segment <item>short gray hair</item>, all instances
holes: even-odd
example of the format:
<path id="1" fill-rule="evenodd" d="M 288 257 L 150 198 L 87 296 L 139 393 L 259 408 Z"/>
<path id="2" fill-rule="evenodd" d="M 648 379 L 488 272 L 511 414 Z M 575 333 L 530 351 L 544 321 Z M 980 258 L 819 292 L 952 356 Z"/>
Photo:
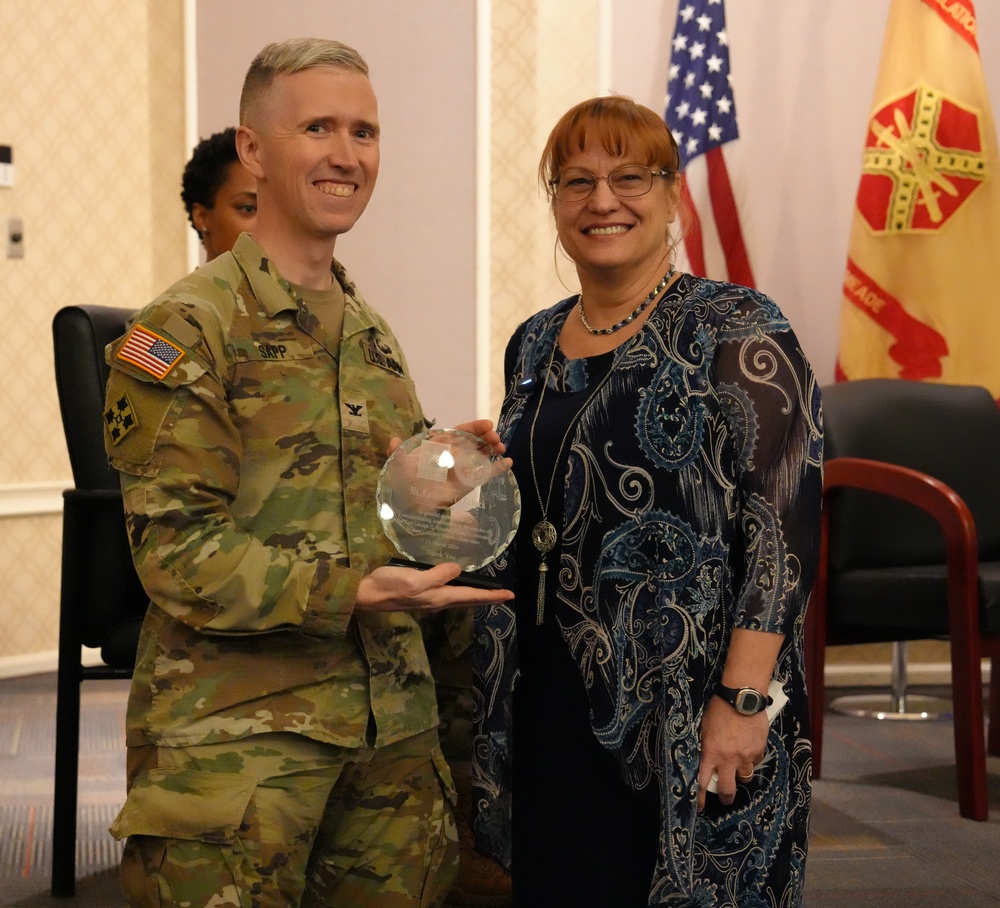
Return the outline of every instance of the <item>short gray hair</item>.
<path id="1" fill-rule="evenodd" d="M 245 78 L 240 101 L 239 120 L 241 125 L 246 125 L 249 113 L 268 92 L 278 76 L 292 74 L 306 69 L 323 66 L 347 69 L 359 72 L 367 77 L 369 72 L 367 63 L 354 48 L 332 39 L 312 38 L 300 38 L 267 45 L 259 52 L 250 65 Z"/>

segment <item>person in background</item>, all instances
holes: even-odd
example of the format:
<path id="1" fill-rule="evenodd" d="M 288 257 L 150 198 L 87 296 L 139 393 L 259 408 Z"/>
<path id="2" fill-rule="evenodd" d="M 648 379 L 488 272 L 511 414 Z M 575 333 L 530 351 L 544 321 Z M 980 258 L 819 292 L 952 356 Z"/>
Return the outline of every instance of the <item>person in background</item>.
<path id="1" fill-rule="evenodd" d="M 257 210 L 256 181 L 240 160 L 236 148 L 236 128 L 230 127 L 199 141 L 183 171 L 181 196 L 189 219 L 203 244 L 207 261 L 211 261 L 224 252 L 230 251 L 241 232 L 252 232 Z"/>
<path id="2" fill-rule="evenodd" d="M 649 906 L 794 906 L 802 899 L 810 802 L 810 751 L 803 663 L 803 618 L 819 554 L 822 449 L 821 402 L 817 382 L 788 321 L 773 301 L 755 290 L 679 273 L 673 263 L 680 194 L 679 149 L 660 116 L 625 97 L 591 98 L 569 110 L 555 125 L 541 158 L 539 177 L 550 199 L 559 244 L 574 264 L 582 291 L 531 317 L 511 337 L 505 359 L 506 392 L 498 425 L 521 490 L 523 510 L 517 536 L 499 568 L 515 602 L 489 606 L 476 615 L 476 831 L 481 847 L 512 870 L 514 906 L 571 905 L 581 908 Z M 765 710 L 788 697 L 772 723 Z"/>
<path id="3" fill-rule="evenodd" d="M 380 468 L 401 440 L 427 428 L 404 355 L 386 321 L 366 302 L 334 254 L 337 239 L 358 222 L 374 190 L 380 162 L 378 108 L 365 61 L 352 47 L 326 39 L 298 39 L 266 46 L 250 65 L 243 87 L 236 141 L 241 161 L 256 181 L 258 210 L 252 232 L 147 305 L 109 350 L 106 450 L 122 477 L 125 517 L 137 570 L 151 601 L 143 627 L 127 713 L 127 801 L 111 827 L 113 836 L 126 839 L 120 876 L 129 906 L 429 906 L 441 904 L 457 872 L 458 841 L 451 809 L 455 792 L 438 740 L 435 688 L 418 620 L 437 611 L 504 602 L 511 593 L 452 584 L 461 568 L 449 562 L 425 570 L 388 565 L 393 552 L 373 506 Z M 490 420 L 458 425 L 503 452 Z"/>

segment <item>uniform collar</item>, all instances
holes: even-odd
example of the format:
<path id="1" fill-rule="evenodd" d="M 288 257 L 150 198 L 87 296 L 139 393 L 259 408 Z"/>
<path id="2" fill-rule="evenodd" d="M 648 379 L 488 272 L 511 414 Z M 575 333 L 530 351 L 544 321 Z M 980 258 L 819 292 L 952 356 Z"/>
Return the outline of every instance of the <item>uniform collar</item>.
<path id="1" fill-rule="evenodd" d="M 283 278 L 277 267 L 247 233 L 241 233 L 231 251 L 245 275 L 260 306 L 269 317 L 298 308 L 298 298 L 290 284 Z M 344 336 L 376 327 L 373 313 L 358 292 L 342 264 L 333 259 L 331 266 L 332 274 L 345 290 L 345 311 Z"/>

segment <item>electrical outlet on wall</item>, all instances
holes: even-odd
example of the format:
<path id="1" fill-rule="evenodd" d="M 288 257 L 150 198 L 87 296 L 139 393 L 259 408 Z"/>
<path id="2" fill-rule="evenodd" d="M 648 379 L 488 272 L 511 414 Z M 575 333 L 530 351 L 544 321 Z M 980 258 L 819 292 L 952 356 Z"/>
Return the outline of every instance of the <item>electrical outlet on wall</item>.
<path id="1" fill-rule="evenodd" d="M 8 187 L 13 186 L 14 180 L 14 171 L 12 151 L 12 147 L 7 145 L 0 145 L 0 187 Z"/>
<path id="2" fill-rule="evenodd" d="M 8 219 L 8 248 L 7 257 L 11 259 L 24 257 L 24 241 L 23 224 L 20 218 L 12 217 Z"/>

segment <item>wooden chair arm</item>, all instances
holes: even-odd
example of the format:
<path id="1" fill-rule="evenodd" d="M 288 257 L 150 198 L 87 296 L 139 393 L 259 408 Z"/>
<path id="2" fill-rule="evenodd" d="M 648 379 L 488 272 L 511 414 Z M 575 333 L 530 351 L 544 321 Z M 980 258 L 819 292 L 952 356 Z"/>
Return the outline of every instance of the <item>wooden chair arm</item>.
<path id="1" fill-rule="evenodd" d="M 948 485 L 925 473 L 890 463 L 851 457 L 837 457 L 825 462 L 820 561 L 807 620 L 807 646 L 811 655 L 809 678 L 812 692 L 822 691 L 827 627 L 827 587 L 829 580 L 829 497 L 836 489 L 857 489 L 889 496 L 909 503 L 928 513 L 940 526 L 945 538 L 947 566 L 947 600 L 952 671 L 954 720 L 956 728 L 972 728 L 982 721 L 981 641 L 978 570 L 978 540 L 974 519 L 964 500 Z M 960 799 L 963 815 L 980 820 L 987 819 L 988 809 L 984 786 L 960 777 Z M 985 767 L 985 742 L 980 731 L 973 735 L 968 765 Z M 822 702 L 813 702 L 810 708 L 813 727 L 822 735 Z M 817 748 L 814 757 L 817 778 L 821 765 L 821 748 Z"/>
<path id="2" fill-rule="evenodd" d="M 978 541 L 974 519 L 963 499 L 949 486 L 928 474 L 896 464 L 854 457 L 835 457 L 824 463 L 824 503 L 830 491 L 839 488 L 852 488 L 883 494 L 909 503 L 924 510 L 938 522 L 944 534 L 950 551 L 952 546 L 956 546 L 963 552 L 971 552 L 978 563 Z"/>
<path id="3" fill-rule="evenodd" d="M 953 646 L 960 645 L 971 655 L 979 650 L 978 565 L 978 540 L 974 518 L 964 500 L 951 487 L 926 473 L 899 465 L 856 457 L 836 457 L 824 463 L 824 539 L 827 538 L 829 510 L 827 506 L 830 494 L 836 489 L 851 488 L 886 495 L 911 504 L 928 513 L 939 525 L 944 535 L 948 572 L 949 627 Z M 826 548 L 823 553 L 823 573 L 827 573 L 829 552 Z"/>

